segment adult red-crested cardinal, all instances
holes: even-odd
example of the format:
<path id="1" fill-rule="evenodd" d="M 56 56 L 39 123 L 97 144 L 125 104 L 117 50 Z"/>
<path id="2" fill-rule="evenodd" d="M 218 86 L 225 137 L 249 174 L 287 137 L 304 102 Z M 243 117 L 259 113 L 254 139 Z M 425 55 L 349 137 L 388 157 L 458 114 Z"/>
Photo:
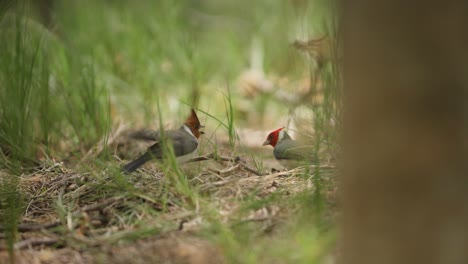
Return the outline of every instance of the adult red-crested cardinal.
<path id="1" fill-rule="evenodd" d="M 270 145 L 274 147 L 273 154 L 277 161 L 278 160 L 280 164 L 289 169 L 297 167 L 301 165 L 310 164 L 314 162 L 313 154 L 313 150 L 310 146 L 304 145 L 292 139 L 282 127 L 270 133 L 267 138 L 263 144 L 263 146 Z"/>
<path id="2" fill-rule="evenodd" d="M 148 133 L 147 131 L 135 134 L 134 138 L 157 141 L 149 147 L 145 154 L 133 161 L 127 164 L 123 168 L 124 173 L 131 173 L 147 162 L 152 159 L 161 159 L 165 156 L 163 144 L 168 144 L 167 147 L 171 147 L 179 164 L 188 161 L 194 154 L 198 146 L 198 139 L 204 132 L 200 131 L 202 127 L 195 112 L 192 108 L 191 113 L 180 128 L 176 130 L 168 130 L 163 132 L 159 131 Z"/>

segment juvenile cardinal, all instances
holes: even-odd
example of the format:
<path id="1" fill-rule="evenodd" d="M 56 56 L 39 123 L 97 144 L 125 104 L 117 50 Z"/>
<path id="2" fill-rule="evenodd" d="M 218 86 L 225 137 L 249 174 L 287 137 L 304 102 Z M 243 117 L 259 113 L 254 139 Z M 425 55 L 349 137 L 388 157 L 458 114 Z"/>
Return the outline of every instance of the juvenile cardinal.
<path id="1" fill-rule="evenodd" d="M 124 173 L 131 173 L 147 162 L 152 159 L 162 159 L 164 156 L 163 140 L 167 147 L 172 147 L 178 163 L 183 163 L 189 160 L 195 152 L 198 146 L 198 139 L 204 132 L 200 131 L 202 127 L 195 112 L 192 108 L 191 113 L 180 128 L 176 130 L 168 130 L 161 133 L 161 131 L 151 132 L 145 131 L 134 134 L 133 137 L 140 139 L 156 141 L 157 142 L 149 147 L 145 154 L 133 161 L 127 164 L 123 168 Z"/>
<path id="2" fill-rule="evenodd" d="M 292 139 L 282 127 L 270 133 L 267 138 L 263 144 L 263 146 L 270 145 L 274 147 L 273 154 L 275 158 L 280 164 L 289 169 L 291 169 L 305 164 L 309 164 L 314 162 L 313 154 L 313 150 L 310 146 L 304 145 Z"/>

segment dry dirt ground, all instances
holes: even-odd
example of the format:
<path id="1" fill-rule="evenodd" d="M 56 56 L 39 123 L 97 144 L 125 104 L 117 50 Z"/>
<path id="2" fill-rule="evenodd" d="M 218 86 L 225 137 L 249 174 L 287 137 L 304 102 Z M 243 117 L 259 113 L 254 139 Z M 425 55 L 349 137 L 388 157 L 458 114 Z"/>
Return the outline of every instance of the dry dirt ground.
<path id="1" fill-rule="evenodd" d="M 176 183 L 174 176 L 169 176 L 154 164 L 149 164 L 132 175 L 123 176 L 114 169 L 104 166 L 87 170 L 77 170 L 80 166 L 69 167 L 60 162 L 48 162 L 28 174 L 21 175 L 20 187 L 23 192 L 26 206 L 18 228 L 14 253 L 16 263 L 222 263 L 226 262 L 224 249 L 199 231 L 206 229 L 214 216 L 222 225 L 233 225 L 245 222 L 255 222 L 262 232 L 270 231 L 288 219 L 298 208 L 274 202 L 245 211 L 240 204 L 247 199 L 258 200 L 275 196 L 277 200 L 287 199 L 295 194 L 314 188 L 311 173 L 304 174 L 304 168 L 289 170 L 271 171 L 272 166 L 279 167 L 274 160 L 264 160 L 264 168 L 261 172 L 248 157 L 236 156 L 229 153 L 208 153 L 182 166 L 182 170 L 191 188 L 196 188 L 196 195 Z M 0 241 L 0 263 L 9 263 L 9 259 L 3 225 Z M 336 190 L 334 186 L 324 192 L 329 203 L 334 203 Z M 327 171 L 330 176 L 335 174 L 334 165 L 321 165 L 320 170 Z M 326 180 L 333 180 L 331 176 Z"/>

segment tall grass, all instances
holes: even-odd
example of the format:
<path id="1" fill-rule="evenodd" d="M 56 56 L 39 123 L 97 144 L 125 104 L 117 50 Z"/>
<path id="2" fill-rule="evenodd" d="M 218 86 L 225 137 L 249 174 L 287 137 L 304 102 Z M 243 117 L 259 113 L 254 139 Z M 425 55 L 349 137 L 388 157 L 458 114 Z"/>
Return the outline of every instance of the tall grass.
<path id="1" fill-rule="evenodd" d="M 109 110 L 108 92 L 106 88 L 101 86 L 97 83 L 95 64 L 92 60 L 88 62 L 72 62 L 73 65 L 66 88 L 64 86 L 63 101 L 67 104 L 64 106 L 69 107 L 69 111 L 66 111 L 66 121 L 72 127 L 71 135 L 76 136 L 76 145 L 73 147 L 79 147 L 83 150 L 87 150 L 107 133 L 109 128 Z"/>
<path id="2" fill-rule="evenodd" d="M 0 222 L 5 225 L 10 250 L 16 238 L 16 226 L 24 208 L 22 195 L 19 189 L 20 176 L 23 171 L 37 165 L 39 159 L 51 156 L 50 150 L 59 150 L 65 138 L 70 140 L 70 151 L 85 151 L 105 134 L 109 125 L 108 119 L 108 107 L 102 102 L 106 97 L 96 86 L 92 65 L 83 69 L 82 75 L 72 71 L 64 75 L 64 69 L 69 69 L 69 62 L 60 55 L 75 53 L 59 43 L 52 33 L 38 23 L 28 17 L 31 11 L 27 2 L 19 1 L 1 16 L 0 30 L 0 79 L 0 164 L 10 171 L 1 181 Z M 73 76 L 81 76 L 78 81 Z"/>
<path id="3" fill-rule="evenodd" d="M 9 21 L 9 23 L 14 23 L 13 30 L 4 28 L 0 32 L 2 39 L 7 39 L 10 37 L 11 41 L 2 41 L 0 44 L 3 51 L 0 58 L 3 71 L 1 77 L 2 82 L 0 98 L 1 109 L 0 110 L 1 117 L 0 130 L 0 146 L 4 149 L 3 152 L 12 157 L 11 161 L 19 161 L 17 162 L 8 162 L 11 160 L 3 159 L 2 163 L 12 169 L 18 169 L 19 164 L 32 160 L 34 156 L 34 129 L 35 107 L 37 103 L 35 99 L 34 90 L 41 87 L 36 82 L 35 73 L 38 66 L 40 43 L 40 39 L 31 39 L 24 31 L 27 26 L 26 22 L 22 20 L 21 16 L 16 16 L 13 21 Z"/>
<path id="4" fill-rule="evenodd" d="M 19 190 L 19 175 L 21 167 L 25 164 L 30 164 L 34 159 L 34 125 L 37 103 L 34 96 L 34 89 L 41 89 L 41 83 L 36 83 L 34 78 L 40 57 L 40 39 L 29 38 L 25 31 L 27 24 L 22 19 L 23 6 L 18 6 L 17 16 L 3 23 L 13 24 L 11 28 L 1 27 L 0 32 L 0 39 L 9 39 L 13 41 L 0 41 L 0 49 L 4 52 L 0 53 L 0 63 L 2 70 L 0 74 L 0 141 L 1 155 L 0 162 L 11 171 L 11 174 L 5 175 L 0 181 L 0 222 L 4 224 L 7 244 L 12 261 L 14 261 L 13 254 L 13 245 L 17 237 L 16 228 L 24 207 L 24 201 Z"/>
<path id="5" fill-rule="evenodd" d="M 108 92 L 103 86 L 98 84 L 94 62 L 77 57 L 77 52 L 59 43 L 54 35 L 35 21 L 23 16 L 22 11 L 17 9 L 11 9 L 4 18 L 1 25 L 0 32 L 2 39 L 10 39 L 14 41 L 2 41 L 0 44 L 3 51 L 0 58 L 1 70 L 0 77 L 0 113 L 2 122 L 0 124 L 0 145 L 5 155 L 1 163 L 11 169 L 16 165 L 16 170 L 22 166 L 29 164 L 37 158 L 38 150 L 48 153 L 50 148 L 57 149 L 64 139 L 71 140 L 69 146 L 72 151 L 84 152 L 107 133 L 109 126 L 109 111 Z M 15 26 L 10 27 L 13 21 Z M 17 8 L 22 7 L 19 3 Z"/>

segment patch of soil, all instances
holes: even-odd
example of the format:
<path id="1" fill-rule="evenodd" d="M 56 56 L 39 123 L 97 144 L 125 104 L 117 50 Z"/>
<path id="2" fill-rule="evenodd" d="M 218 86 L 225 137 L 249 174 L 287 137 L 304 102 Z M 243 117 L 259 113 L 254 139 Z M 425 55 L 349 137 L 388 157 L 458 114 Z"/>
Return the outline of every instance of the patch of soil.
<path id="1" fill-rule="evenodd" d="M 73 264 L 96 263 L 113 263 L 117 264 L 138 263 L 152 263 L 203 264 L 221 264 L 225 262 L 221 253 L 221 250 L 208 241 L 192 236 L 174 234 L 161 238 L 155 237 L 139 240 L 130 244 L 111 247 L 104 247 L 94 248 L 85 252 L 69 248 L 57 249 L 50 249 L 44 248 L 40 250 L 32 249 L 28 249 L 15 252 L 15 264 L 53 264 L 66 263 Z M 9 257 L 5 250 L 0 253 L 0 263 L 9 263 Z"/>

